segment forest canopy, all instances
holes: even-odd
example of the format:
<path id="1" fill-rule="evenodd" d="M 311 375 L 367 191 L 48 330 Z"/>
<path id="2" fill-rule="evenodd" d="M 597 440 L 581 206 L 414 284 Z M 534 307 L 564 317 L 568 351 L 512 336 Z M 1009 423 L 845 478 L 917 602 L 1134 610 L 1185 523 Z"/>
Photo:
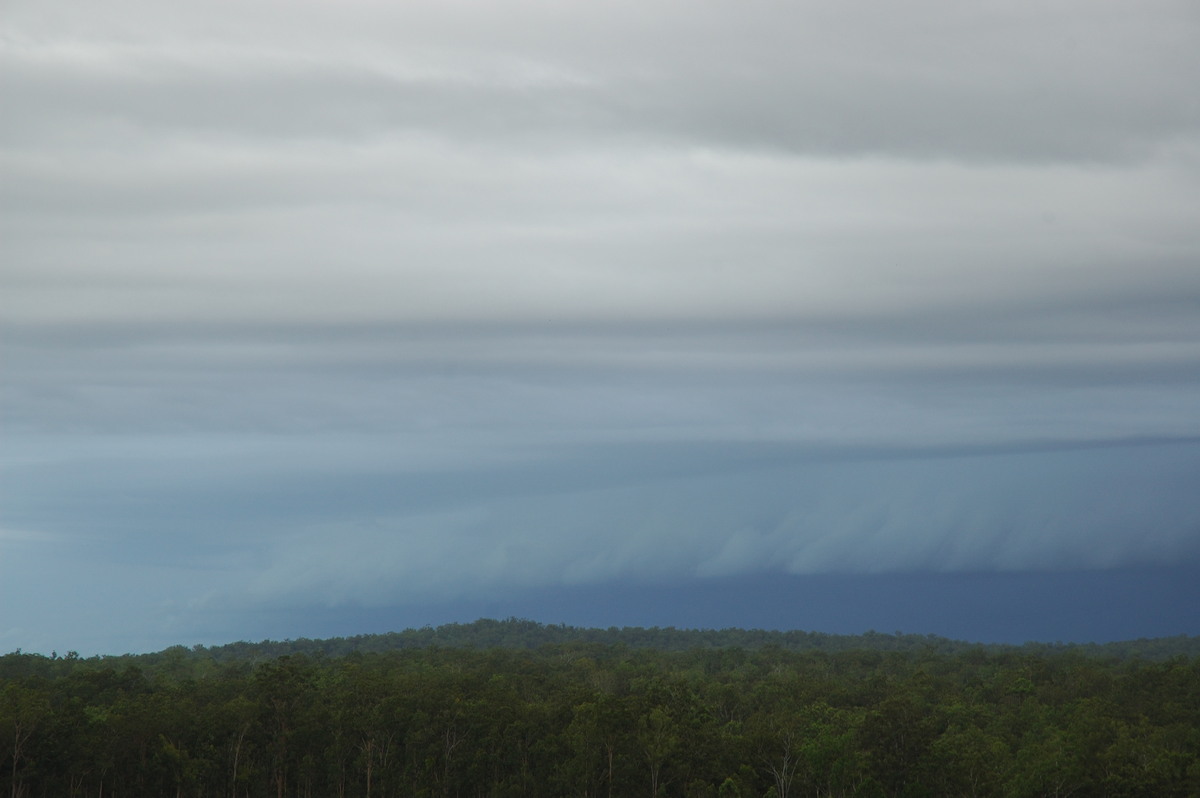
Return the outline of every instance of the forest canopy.
<path id="1" fill-rule="evenodd" d="M 1105 646 L 978 646 L 930 637 L 873 633 L 852 637 L 738 630 L 703 632 L 668 629 L 587 630 L 509 619 L 353 638 L 169 649 L 152 654 L 86 658 L 13 652 L 0 658 L 0 785 L 14 796 L 563 796 L 892 796 L 971 795 L 1185 796 L 1200 794 L 1200 660 L 1189 637 Z"/>

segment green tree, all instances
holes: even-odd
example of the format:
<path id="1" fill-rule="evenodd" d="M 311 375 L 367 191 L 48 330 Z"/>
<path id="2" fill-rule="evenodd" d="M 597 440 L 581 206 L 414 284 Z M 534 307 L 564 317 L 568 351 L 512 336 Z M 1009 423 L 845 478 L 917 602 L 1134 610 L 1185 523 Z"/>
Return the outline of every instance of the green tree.
<path id="1" fill-rule="evenodd" d="M 8 747 L 8 760 L 10 764 L 10 795 L 15 798 L 22 793 L 22 774 L 31 740 L 48 721 L 51 715 L 50 704 L 44 691 L 33 687 L 8 682 L 0 693 L 0 733 Z"/>
<path id="2" fill-rule="evenodd" d="M 663 768 L 677 750 L 679 743 L 674 720 L 664 707 L 656 706 L 640 718 L 637 737 L 638 743 L 649 769 L 651 798 L 655 798 L 665 786 L 663 775 Z"/>

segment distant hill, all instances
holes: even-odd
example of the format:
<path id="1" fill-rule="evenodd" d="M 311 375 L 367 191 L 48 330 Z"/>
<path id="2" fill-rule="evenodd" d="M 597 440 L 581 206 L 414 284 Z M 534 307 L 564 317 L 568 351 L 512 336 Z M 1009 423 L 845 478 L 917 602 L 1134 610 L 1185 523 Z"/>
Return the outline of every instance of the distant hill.
<path id="1" fill-rule="evenodd" d="M 840 652 L 860 650 L 950 655 L 972 650 L 1041 654 L 1066 651 L 1100 658 L 1163 660 L 1179 656 L 1200 657 L 1200 637 L 1180 636 L 1096 644 L 1033 643 L 1021 645 L 981 644 L 930 635 L 869 632 L 859 635 L 842 635 L 817 632 L 729 628 L 713 630 L 666 627 L 611 627 L 604 629 L 540 623 L 523 619 L 511 618 L 503 620 L 488 619 L 394 632 L 315 640 L 304 638 L 283 641 L 237 642 L 214 647 L 174 648 L 175 654 L 205 657 L 217 662 L 256 661 L 301 653 L 312 656 L 339 657 L 354 653 L 380 653 L 409 649 L 440 648 L 501 649 L 535 649 L 547 646 L 585 645 L 666 651 L 727 648 L 754 650 L 772 647 L 794 652 Z"/>

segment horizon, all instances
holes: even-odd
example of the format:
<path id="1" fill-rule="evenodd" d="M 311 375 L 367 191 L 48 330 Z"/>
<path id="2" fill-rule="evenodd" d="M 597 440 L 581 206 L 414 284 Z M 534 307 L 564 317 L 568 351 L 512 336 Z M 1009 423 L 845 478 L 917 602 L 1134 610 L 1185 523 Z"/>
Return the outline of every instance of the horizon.
<path id="1" fill-rule="evenodd" d="M 1200 601 L 1200 568 L 1158 567 L 1105 572 L 828 575 L 805 581 L 777 573 L 713 580 L 698 588 L 686 585 L 687 601 L 680 601 L 681 585 L 628 584 L 604 602 L 611 585 L 572 590 L 544 589 L 497 601 L 455 602 L 435 609 L 338 607 L 316 610 L 259 612 L 241 626 L 247 633 L 237 639 L 213 637 L 143 644 L 130 650 L 94 650 L 64 643 L 40 651 L 18 646 L 22 653 L 43 655 L 72 651 L 84 657 L 142 655 L 180 646 L 214 648 L 241 643 L 292 642 L 391 634 L 492 621 L 502 623 L 513 621 L 585 630 L 672 629 L 683 631 L 739 630 L 855 637 L 870 634 L 934 637 L 964 644 L 1012 646 L 1035 645 L 1100 645 L 1199 636 L 1190 608 Z M 1181 609 L 1176 615 L 1147 618 L 1165 599 Z M 1017 607 L 996 608 L 997 596 L 1021 596 Z M 795 602 L 805 602 L 799 616 L 795 604 L 778 604 L 782 590 Z M 769 596 L 777 600 L 773 612 L 764 612 Z M 667 603 L 660 599 L 673 595 L 677 600 Z M 1028 619 L 1041 608 L 1037 622 Z"/>
<path id="2" fill-rule="evenodd" d="M 536 0 L 437 2 L 211 0 L 204 2 L 12 0 L 0 12 L 0 326 L 0 649 L 110 651 L 329 629 L 358 633 L 407 619 L 424 626 L 486 609 L 547 617 L 808 623 L 818 630 L 889 627 L 980 638 L 1102 639 L 1200 632 L 1200 236 L 1200 109 L 1190 77 L 1200 73 L 1200 14 L 1172 0 L 1100 7 L 1080 0 L 973 7 L 942 0 L 894 6 L 711 0 L 561 6 Z"/>

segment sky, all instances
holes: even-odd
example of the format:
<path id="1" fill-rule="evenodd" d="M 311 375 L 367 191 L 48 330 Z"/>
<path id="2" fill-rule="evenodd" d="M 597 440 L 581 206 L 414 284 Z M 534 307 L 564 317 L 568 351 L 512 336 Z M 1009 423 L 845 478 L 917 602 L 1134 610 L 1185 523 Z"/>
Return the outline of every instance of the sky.
<path id="1" fill-rule="evenodd" d="M 252 639 L 359 634 L 492 616 L 595 625 L 759 626 L 850 633 L 899 630 L 985 641 L 1096 640 L 1200 633 L 1200 19 L 1194 2 L 950 2 L 415 0 L 0 1 L 0 650 L 117 653 Z"/>

